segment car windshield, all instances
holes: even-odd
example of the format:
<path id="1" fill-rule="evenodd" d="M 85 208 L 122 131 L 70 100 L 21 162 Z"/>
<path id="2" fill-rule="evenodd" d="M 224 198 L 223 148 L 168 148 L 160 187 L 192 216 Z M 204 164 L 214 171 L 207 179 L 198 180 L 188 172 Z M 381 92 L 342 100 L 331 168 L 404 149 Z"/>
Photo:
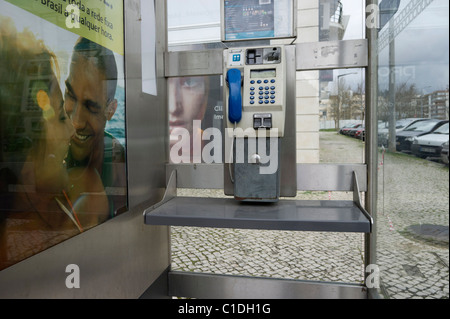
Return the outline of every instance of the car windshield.
<path id="1" fill-rule="evenodd" d="M 438 128 L 434 131 L 433 130 L 433 134 L 447 134 L 448 136 L 449 132 L 449 123 L 447 123 L 443 125 Z"/>
<path id="2" fill-rule="evenodd" d="M 436 124 L 438 122 L 434 121 L 420 121 L 415 123 L 414 123 L 409 126 L 405 129 L 405 131 L 424 132 L 432 130 L 432 129 Z"/>
<path id="3" fill-rule="evenodd" d="M 396 122 L 396 129 L 399 129 L 407 126 L 413 122 L 415 120 L 403 119 L 405 120 L 400 120 Z"/>

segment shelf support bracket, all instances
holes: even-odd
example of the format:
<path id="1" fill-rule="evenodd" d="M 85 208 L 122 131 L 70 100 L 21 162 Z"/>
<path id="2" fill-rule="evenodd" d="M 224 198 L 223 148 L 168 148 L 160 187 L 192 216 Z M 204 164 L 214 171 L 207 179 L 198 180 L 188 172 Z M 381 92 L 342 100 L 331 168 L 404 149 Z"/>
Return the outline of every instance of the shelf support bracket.
<path id="1" fill-rule="evenodd" d="M 353 171 L 352 177 L 353 181 L 353 201 L 358 207 L 370 222 L 370 232 L 372 232 L 373 224 L 373 219 L 371 215 L 366 211 L 361 202 L 358 180 L 356 171 Z"/>

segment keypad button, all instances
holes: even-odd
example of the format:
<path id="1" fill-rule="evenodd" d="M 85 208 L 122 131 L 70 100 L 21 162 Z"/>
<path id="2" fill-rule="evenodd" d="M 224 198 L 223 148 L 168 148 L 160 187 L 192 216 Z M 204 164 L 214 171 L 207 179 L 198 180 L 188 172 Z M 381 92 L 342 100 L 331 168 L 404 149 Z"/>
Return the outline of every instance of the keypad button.
<path id="1" fill-rule="evenodd" d="M 269 82 L 274 83 L 276 82 L 275 79 L 273 79 Z"/>
<path id="2" fill-rule="evenodd" d="M 251 91 L 253 92 L 250 92 L 250 95 L 255 95 L 255 92 Z"/>
<path id="3" fill-rule="evenodd" d="M 275 99 L 275 95 L 271 95 L 270 97 L 271 99 Z"/>
<path id="4" fill-rule="evenodd" d="M 250 87 L 250 90 L 254 91 L 255 89 L 255 87 Z"/>
<path id="5" fill-rule="evenodd" d="M 275 90 L 275 86 L 271 86 L 270 88 L 271 90 Z"/>
<path id="6" fill-rule="evenodd" d="M 257 83 L 260 84 L 263 82 L 260 80 L 258 80 Z"/>
<path id="7" fill-rule="evenodd" d="M 250 99 L 253 100 L 256 98 L 254 96 L 250 96 Z"/>
<path id="8" fill-rule="evenodd" d="M 264 102 L 265 101 L 261 100 L 260 99 L 259 104 L 263 104 Z"/>
<path id="9" fill-rule="evenodd" d="M 256 81 L 252 80 L 251 79 L 250 84 L 255 84 L 255 82 Z"/>
<path id="10" fill-rule="evenodd" d="M 265 100 L 264 104 L 265 102 L 265 104 L 269 104 L 269 100 Z"/>
<path id="11" fill-rule="evenodd" d="M 273 104 L 275 103 L 275 100 L 271 100 L 270 103 Z"/>
<path id="12" fill-rule="evenodd" d="M 255 102 L 256 101 L 251 100 L 250 103 L 251 104 L 253 105 Z"/>
<path id="13" fill-rule="evenodd" d="M 268 83 L 269 81 L 268 80 L 264 80 L 264 83 Z"/>
<path id="14" fill-rule="evenodd" d="M 264 93 L 264 91 L 259 91 L 259 95 L 263 95 Z"/>

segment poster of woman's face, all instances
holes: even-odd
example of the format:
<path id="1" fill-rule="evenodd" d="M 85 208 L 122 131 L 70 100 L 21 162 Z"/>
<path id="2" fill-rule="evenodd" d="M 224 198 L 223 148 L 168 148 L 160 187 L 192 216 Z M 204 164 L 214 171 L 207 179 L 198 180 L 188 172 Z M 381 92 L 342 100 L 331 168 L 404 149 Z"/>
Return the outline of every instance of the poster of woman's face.
<path id="1" fill-rule="evenodd" d="M 176 159 L 184 163 L 200 162 L 202 160 L 194 158 L 196 153 L 193 149 L 197 138 L 201 149 L 206 142 L 202 137 L 204 130 L 211 127 L 215 127 L 221 130 L 223 113 L 221 103 L 220 76 L 191 76 L 189 77 L 174 77 L 168 79 L 168 108 L 169 130 L 169 146 L 171 150 L 171 155 L 177 154 Z M 170 156 L 170 161 L 175 163 L 174 156 Z M 175 148 L 178 152 L 172 152 Z"/>

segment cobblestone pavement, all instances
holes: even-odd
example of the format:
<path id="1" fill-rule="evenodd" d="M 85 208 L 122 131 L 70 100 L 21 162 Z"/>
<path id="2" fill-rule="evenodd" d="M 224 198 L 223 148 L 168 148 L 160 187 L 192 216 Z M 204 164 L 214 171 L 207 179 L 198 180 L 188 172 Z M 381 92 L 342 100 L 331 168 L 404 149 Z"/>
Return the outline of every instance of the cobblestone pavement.
<path id="1" fill-rule="evenodd" d="M 399 154 L 384 154 L 379 155 L 379 188 L 376 230 L 377 238 L 377 264 L 380 270 L 382 295 L 393 299 L 426 298 L 449 298 L 449 262 L 448 235 L 435 240 L 415 234 L 412 230 L 423 225 L 438 225 L 449 228 L 449 169 L 441 164 Z M 364 239 L 361 233 L 332 233 L 226 229 L 183 227 L 172 227 L 172 269 L 176 270 L 208 273 L 353 283 L 363 283 L 365 279 L 363 258 L 364 254 Z M 335 134 L 321 131 L 321 162 L 346 163 L 363 163 L 363 142 Z M 352 200 L 352 194 L 345 192 L 299 192 L 295 199 Z M 178 196 L 223 197 L 223 190 L 201 190 L 179 189 Z"/>
<path id="2" fill-rule="evenodd" d="M 449 298 L 449 260 L 448 237 L 449 215 L 449 173 L 448 168 L 439 163 L 424 160 L 402 154 L 391 155 L 385 156 L 384 164 L 380 166 L 379 182 L 377 247 L 378 259 L 386 294 L 392 298 Z M 414 228 L 422 226 L 447 228 L 447 236 L 423 236 L 414 232 Z"/>

